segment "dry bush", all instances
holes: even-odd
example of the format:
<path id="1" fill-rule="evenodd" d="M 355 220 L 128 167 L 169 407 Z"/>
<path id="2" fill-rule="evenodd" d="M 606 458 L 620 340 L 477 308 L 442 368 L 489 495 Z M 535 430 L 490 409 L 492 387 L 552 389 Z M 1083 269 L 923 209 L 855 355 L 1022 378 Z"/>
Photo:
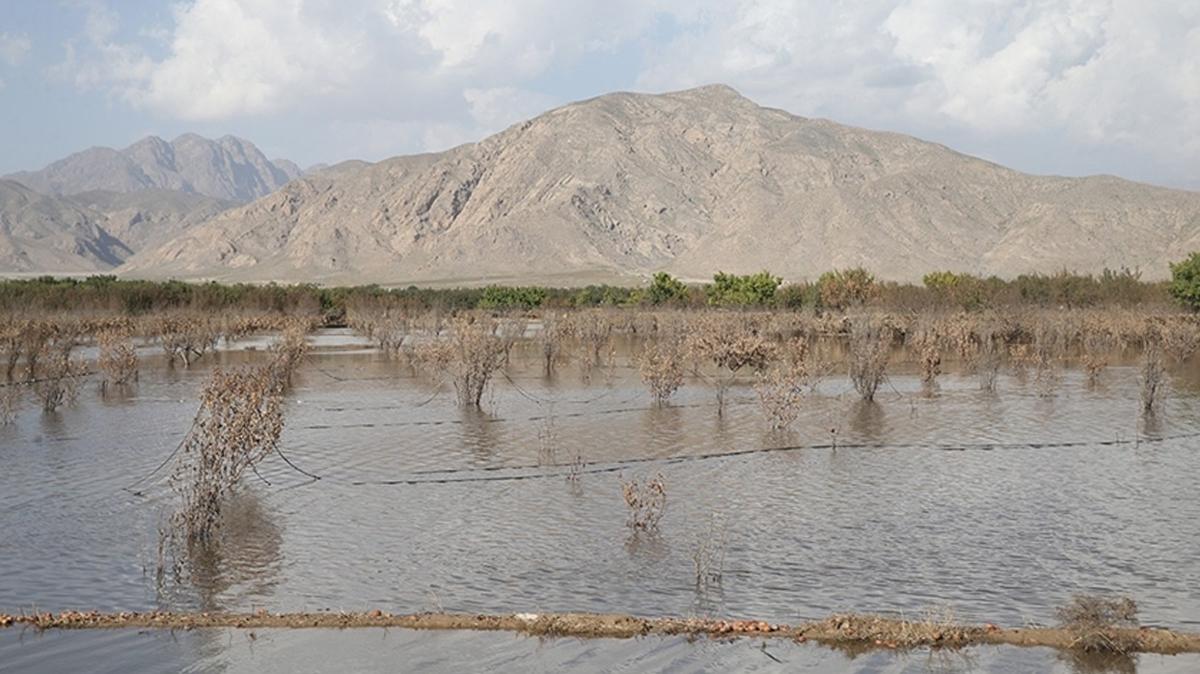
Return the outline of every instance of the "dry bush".
<path id="1" fill-rule="evenodd" d="M 922 647 L 958 647 L 977 641 L 981 629 L 959 624 L 952 608 L 928 609 L 923 618 L 916 620 L 895 619 L 876 615 L 836 614 L 820 623 L 820 629 L 829 633 L 834 633 L 845 642 L 857 641 L 897 649 L 910 649 Z"/>
<path id="2" fill-rule="evenodd" d="M 403 307 L 394 306 L 383 300 L 372 300 L 365 298 L 358 298 L 347 304 L 347 324 L 357 332 L 375 343 L 383 354 L 393 355 L 399 352 L 407 335 L 412 331 L 412 321 L 410 312 Z"/>
<path id="3" fill-rule="evenodd" d="M 104 373 L 103 387 L 108 385 L 121 386 L 137 381 L 139 361 L 136 350 L 128 332 L 115 329 L 102 331 L 97 337 L 99 348 L 98 368 Z"/>
<path id="4" fill-rule="evenodd" d="M 211 540 L 219 524 L 222 507 L 229 495 L 235 490 L 243 475 L 276 449 L 283 427 L 283 405 L 281 391 L 269 366 L 234 370 L 215 370 L 201 393 L 199 410 L 192 427 L 182 443 L 176 464 L 169 481 L 182 503 L 172 517 L 169 538 L 174 542 L 201 543 Z"/>
<path id="5" fill-rule="evenodd" d="M 23 394 L 22 386 L 17 383 L 9 383 L 7 384 L 0 384 L 0 426 L 4 426 L 14 422 L 20 410 Z"/>
<path id="6" fill-rule="evenodd" d="M 536 337 L 536 342 L 539 348 L 540 356 L 543 366 L 543 372 L 548 377 L 554 374 L 557 365 L 565 361 L 566 357 L 564 349 L 564 343 L 566 335 L 566 325 L 557 317 L 550 315 L 545 315 L 541 322 L 542 326 Z"/>
<path id="7" fill-rule="evenodd" d="M 1166 373 L 1162 346 L 1156 341 L 1148 341 L 1143 350 L 1140 375 L 1141 393 L 1141 400 L 1144 412 L 1151 413 L 1156 409 L 1165 383 Z"/>
<path id="8" fill-rule="evenodd" d="M 272 343 L 269 348 L 272 354 L 272 358 L 268 366 L 277 386 L 284 387 L 290 384 L 292 374 L 308 352 L 308 345 L 306 335 L 309 327 L 307 323 L 302 321 L 291 321 L 285 325 L 278 340 Z"/>
<path id="9" fill-rule="evenodd" d="M 996 340 L 989 335 L 978 347 L 973 357 L 972 365 L 979 383 L 980 390 L 991 392 L 996 391 L 996 384 L 1003 361 L 1000 347 L 996 344 Z"/>
<path id="10" fill-rule="evenodd" d="M 569 335 L 579 342 L 582 348 L 581 363 L 585 376 L 589 376 L 591 371 L 601 364 L 603 354 L 609 349 L 614 329 L 613 317 L 609 311 L 595 309 L 576 312 L 568 315 L 563 326 L 564 334 Z"/>
<path id="11" fill-rule="evenodd" d="M 763 336 L 762 332 L 740 317 L 707 315 L 702 317 L 692 325 L 685 340 L 686 350 L 695 359 L 712 363 L 718 371 L 714 382 L 718 404 L 718 413 L 723 412 L 726 393 L 733 384 L 739 371 L 748 369 L 761 373 L 775 357 L 778 345 Z"/>
<path id="12" fill-rule="evenodd" d="M 1071 633 L 1073 638 L 1071 648 L 1089 652 L 1114 653 L 1127 653 L 1136 651 L 1139 644 L 1136 631 L 1139 626 L 1136 603 L 1129 597 L 1106 597 L 1091 595 L 1076 595 L 1069 603 L 1058 608 L 1056 612 L 1061 628 Z"/>
<path id="13" fill-rule="evenodd" d="M 1035 369 L 1035 383 L 1040 397 L 1051 397 L 1058 385 L 1059 377 L 1059 371 L 1058 364 L 1064 351 L 1064 340 L 1060 331 L 1061 324 L 1055 323 L 1040 323 L 1035 326 L 1035 335 L 1032 347 L 1032 358 Z"/>
<path id="14" fill-rule="evenodd" d="M 31 381 L 35 380 L 39 377 L 40 365 L 40 359 L 56 353 L 68 355 L 74 344 L 73 338 L 65 335 L 68 330 L 56 322 L 44 320 L 27 321 L 21 334 L 21 347 L 26 367 L 26 380 Z"/>
<path id="15" fill-rule="evenodd" d="M 665 404 L 684 382 L 685 359 L 681 343 L 675 339 L 660 339 L 645 345 L 639 356 L 641 378 L 648 387 L 656 403 L 660 405 Z"/>
<path id="16" fill-rule="evenodd" d="M 157 337 L 168 358 L 168 363 L 173 365 L 177 359 L 182 361 L 185 367 L 189 367 L 192 361 L 201 357 L 215 346 L 219 338 L 219 331 L 212 322 L 201 316 L 183 315 L 159 317 L 154 328 Z"/>
<path id="17" fill-rule="evenodd" d="M 574 487 L 578 487 L 582 476 L 586 467 L 586 463 L 580 453 L 576 453 L 575 457 L 569 466 L 566 478 L 567 483 Z"/>
<path id="18" fill-rule="evenodd" d="M 664 477 L 659 474 L 641 484 L 637 479 L 622 482 L 621 486 L 624 500 L 629 510 L 629 516 L 626 525 L 635 532 L 644 531 L 655 531 L 666 509 L 667 497 Z"/>
<path id="19" fill-rule="evenodd" d="M 768 371 L 759 373 L 755 388 L 762 410 L 773 430 L 782 430 L 787 428 L 798 418 L 806 390 L 811 391 L 815 386 L 815 379 L 809 350 L 804 341 L 796 340 L 786 349 L 788 356 L 785 360 L 774 365 Z"/>
<path id="20" fill-rule="evenodd" d="M 538 448 L 537 465 L 542 466 L 553 465 L 557 464 L 557 452 L 559 444 L 559 438 L 553 415 L 549 415 L 543 420 L 538 429 Z"/>
<path id="21" fill-rule="evenodd" d="M 864 401 L 873 401 L 878 389 L 887 379 L 886 371 L 890 354 L 891 336 L 890 331 L 877 322 L 864 320 L 852 324 L 849 347 L 849 376 L 855 389 Z"/>
<path id="22" fill-rule="evenodd" d="M 1112 341 L 1109 335 L 1099 330 L 1088 330 L 1083 337 L 1081 347 L 1081 363 L 1087 376 L 1088 386 L 1095 386 L 1104 370 L 1108 365 L 1108 357 L 1112 349 Z"/>
<path id="23" fill-rule="evenodd" d="M 5 369 L 5 382 L 11 382 L 15 380 L 17 366 L 22 353 L 22 339 L 24 323 L 13 320 L 8 320 L 0 324 L 0 362 L 3 362 Z"/>
<path id="24" fill-rule="evenodd" d="M 33 378 L 32 387 L 45 412 L 52 412 L 62 405 L 74 402 L 76 398 L 83 379 L 88 373 L 87 364 L 81 360 L 71 358 L 68 352 L 56 349 L 47 349 L 35 360 L 37 367 Z"/>
<path id="25" fill-rule="evenodd" d="M 452 322 L 449 335 L 435 337 L 430 341 L 417 345 L 414 349 L 414 359 L 433 375 L 447 374 L 451 377 L 459 404 L 468 407 L 479 407 L 484 393 L 493 376 L 506 365 L 513 341 L 511 334 L 500 335 L 490 320 L 478 315 L 465 315 L 457 318 Z"/>
<path id="26" fill-rule="evenodd" d="M 940 321 L 928 320 L 920 320 L 912 328 L 905 331 L 907 336 L 906 345 L 917 357 L 921 370 L 921 382 L 927 388 L 932 388 L 936 383 L 936 379 L 941 373 L 943 332 L 945 328 Z"/>
<path id="27" fill-rule="evenodd" d="M 1162 325 L 1157 330 L 1157 338 L 1164 352 L 1175 362 L 1181 364 L 1190 359 L 1200 345 L 1200 334 L 1192 322 L 1172 321 Z"/>
<path id="28" fill-rule="evenodd" d="M 706 589 L 722 582 L 728 536 L 724 519 L 715 513 L 710 516 L 707 529 L 698 539 L 692 556 L 695 584 L 698 589 Z"/>

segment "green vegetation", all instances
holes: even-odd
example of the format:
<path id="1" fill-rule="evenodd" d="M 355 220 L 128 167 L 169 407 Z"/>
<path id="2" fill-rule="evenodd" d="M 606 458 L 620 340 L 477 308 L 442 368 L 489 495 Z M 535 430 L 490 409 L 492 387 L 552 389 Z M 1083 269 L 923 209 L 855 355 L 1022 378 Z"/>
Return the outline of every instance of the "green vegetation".
<path id="1" fill-rule="evenodd" d="M 382 303 L 397 310 L 459 310 L 520 311 L 598 307 L 657 306 L 693 309 L 708 306 L 825 311 L 864 306 L 900 311 L 951 310 L 975 311 L 1011 307 L 1079 307 L 1168 305 L 1173 299 L 1200 311 L 1200 257 L 1200 253 L 1172 266 L 1174 282 L 1147 283 L 1131 270 L 1105 270 L 1096 276 L 1061 272 L 1052 275 L 1030 274 L 1010 280 L 944 271 L 927 274 L 922 285 L 881 282 L 863 268 L 823 273 L 816 282 L 784 283 L 767 271 L 749 275 L 715 274 L 712 284 L 688 285 L 664 272 L 656 273 L 649 284 L 640 288 L 606 285 L 569 288 L 494 286 L 471 288 L 385 288 L 380 286 L 326 287 L 307 285 L 194 283 L 125 280 L 110 276 L 0 280 L 0 313 L 18 314 L 71 311 L 110 315 L 141 316 L 176 310 L 269 313 L 318 317 L 325 326 L 344 326 L 348 305 Z"/>
<path id="2" fill-rule="evenodd" d="M 750 275 L 736 275 L 719 272 L 715 274 L 713 283 L 706 288 L 708 303 L 715 306 L 762 306 L 772 304 L 777 290 L 783 280 L 765 271 Z"/>
<path id="3" fill-rule="evenodd" d="M 488 286 L 484 290 L 477 304 L 478 308 L 490 310 L 502 310 L 519 309 L 528 310 L 540 307 L 547 297 L 547 289 L 535 287 L 522 287 Z"/>
<path id="4" fill-rule="evenodd" d="M 651 284 L 642 295 L 643 303 L 653 305 L 682 305 L 688 303 L 689 291 L 687 285 L 665 272 L 659 272 L 654 275 Z"/>
<path id="5" fill-rule="evenodd" d="M 1173 298 L 1194 311 L 1200 311 L 1200 252 L 1194 252 L 1185 260 L 1170 265 L 1172 280 L 1169 287 L 1169 293 Z"/>

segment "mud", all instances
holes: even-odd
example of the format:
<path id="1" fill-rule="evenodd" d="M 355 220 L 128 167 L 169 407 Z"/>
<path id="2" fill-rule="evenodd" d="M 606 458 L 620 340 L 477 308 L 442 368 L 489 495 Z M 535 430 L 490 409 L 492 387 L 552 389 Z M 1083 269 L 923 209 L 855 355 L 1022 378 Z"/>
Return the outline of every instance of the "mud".
<path id="1" fill-rule="evenodd" d="M 620 639 L 652 635 L 722 638 L 766 637 L 816 643 L 835 648 L 874 649 L 959 648 L 980 645 L 1004 645 L 1024 647 L 1048 647 L 1067 651 L 1080 650 L 1080 635 L 1068 629 L 1046 627 L 1005 628 L 990 624 L 968 625 L 932 621 L 912 621 L 869 615 L 836 615 L 820 621 L 791 625 L 749 620 L 726 620 L 671 618 L 644 618 L 620 614 L 524 613 L 501 615 L 443 613 L 391 614 L 378 609 L 364 612 L 271 613 L 263 610 L 252 613 L 95 612 L 65 611 L 58 613 L 0 614 L 0 629 L 25 627 L 43 630 L 138 628 L 142 629 L 255 628 L 394 628 L 420 630 L 505 631 L 535 636 Z M 1111 642 L 1129 645 L 1126 653 L 1182 654 L 1200 652 L 1200 635 L 1156 628 L 1111 629 Z"/>

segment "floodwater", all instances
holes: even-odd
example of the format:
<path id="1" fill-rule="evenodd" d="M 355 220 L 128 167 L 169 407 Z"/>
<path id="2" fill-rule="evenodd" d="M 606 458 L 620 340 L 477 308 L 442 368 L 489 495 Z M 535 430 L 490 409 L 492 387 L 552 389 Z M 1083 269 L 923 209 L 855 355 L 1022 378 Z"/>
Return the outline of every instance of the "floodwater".
<path id="1" fill-rule="evenodd" d="M 577 611 L 736 617 L 792 623 L 844 610 L 913 616 L 948 607 L 962 620 L 1015 625 L 1054 622 L 1054 608 L 1077 592 L 1124 593 L 1137 599 L 1143 623 L 1200 631 L 1200 468 L 1195 451 L 1200 424 L 1196 377 L 1180 375 L 1156 417 L 1141 416 L 1136 368 L 1114 365 L 1090 388 L 1079 371 L 1064 370 L 1050 396 L 1034 379 L 1002 374 L 995 393 L 980 392 L 974 377 L 947 373 L 932 394 L 900 365 L 873 405 L 858 402 L 845 377 L 827 377 L 788 433 L 770 433 L 750 385 L 735 386 L 719 415 L 713 388 L 692 377 L 665 408 L 655 407 L 625 353 L 586 375 L 570 362 L 547 378 L 531 344 L 518 350 L 477 413 L 458 409 L 452 389 L 337 332 L 319 335 L 289 394 L 282 453 L 315 481 L 272 456 L 234 502 L 219 553 L 195 562 L 185 583 L 156 583 L 157 531 L 175 503 L 158 467 L 183 437 L 195 412 L 197 391 L 213 366 L 261 361 L 265 340 L 207 356 L 189 370 L 173 369 L 147 351 L 140 382 L 130 393 L 102 396 L 90 382 L 75 405 L 46 416 L 28 403 L 15 424 L 0 429 L 0 610 L 344 610 L 512 612 Z M 498 634 L 355 632 L 201 630 L 181 636 L 130 631 L 32 634 L 0 629 L 0 669 L 151 671 L 289 671 L 302 668 L 460 670 L 469 669 L 651 671 L 810 669 L 814 671 L 1066 671 L 1087 669 L 1041 649 L 974 649 L 961 661 L 930 664 L 928 654 L 847 656 L 831 650 L 775 642 L 693 643 L 679 639 L 620 641 L 539 640 Z M 619 482 L 662 474 L 669 503 L 658 534 L 630 536 Z M 720 583 L 697 590 L 692 559 L 702 540 L 724 540 L 724 572 Z M 1136 672 L 1197 671 L 1200 658 L 1141 656 Z"/>

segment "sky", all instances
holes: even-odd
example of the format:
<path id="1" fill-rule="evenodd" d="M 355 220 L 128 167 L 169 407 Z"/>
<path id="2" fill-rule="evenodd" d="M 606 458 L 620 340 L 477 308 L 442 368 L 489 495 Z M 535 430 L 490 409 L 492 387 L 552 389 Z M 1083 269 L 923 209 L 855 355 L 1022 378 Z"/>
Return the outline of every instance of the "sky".
<path id="1" fill-rule="evenodd" d="M 494 0 L 0 0 L 0 173 L 36 168 L 88 146 L 124 147 L 151 133 L 169 139 L 189 131 L 212 137 L 231 134 L 251 140 L 269 155 L 304 165 L 439 150 L 474 140 L 557 105 L 617 90 L 661 92 L 714 83 L 726 83 L 760 104 L 864 127 L 907 133 L 1031 173 L 1077 175 L 1104 173 L 1175 187 L 1200 188 L 1200 0 Z"/>

